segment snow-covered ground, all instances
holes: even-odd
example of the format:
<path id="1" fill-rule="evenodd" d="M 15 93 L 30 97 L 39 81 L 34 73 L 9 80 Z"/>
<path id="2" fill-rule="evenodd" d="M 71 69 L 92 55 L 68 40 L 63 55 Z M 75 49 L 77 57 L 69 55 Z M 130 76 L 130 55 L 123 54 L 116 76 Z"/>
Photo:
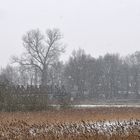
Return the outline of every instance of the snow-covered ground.
<path id="1" fill-rule="evenodd" d="M 127 135 L 131 132 L 134 131 L 135 134 L 139 134 L 140 126 L 140 121 L 138 120 L 131 120 L 127 121 L 123 120 L 125 121 L 101 121 L 97 122 L 87 121 L 83 121 L 75 123 L 71 123 L 57 124 L 52 124 L 41 127 L 33 127 L 29 129 L 29 133 L 34 136 L 38 133 L 50 133 L 50 132 L 54 134 L 55 135 L 64 135 L 66 134 L 71 135 L 69 134 L 75 135 L 88 133 L 95 134 L 95 133 L 109 135 L 116 134 Z"/>
<path id="2" fill-rule="evenodd" d="M 79 109 L 79 107 L 84 108 L 89 108 L 102 107 L 138 107 L 139 109 L 140 105 L 108 105 L 104 104 L 106 105 L 74 105 L 74 107 L 78 107 Z"/>
<path id="3" fill-rule="evenodd" d="M 113 105 L 109 104 L 111 105 L 106 104 L 102 105 L 104 104 L 98 105 L 100 104 L 96 105 L 91 105 L 87 104 L 89 105 L 84 104 L 82 105 L 70 105 L 71 107 L 78 108 L 90 108 L 103 107 L 109 107 L 107 108 L 112 107 L 118 107 L 116 108 L 124 107 L 131 107 L 140 108 L 140 104 L 138 105 L 134 104 L 122 105 L 123 104 L 119 105 Z M 49 105 L 52 107 L 60 108 L 60 105 Z"/>

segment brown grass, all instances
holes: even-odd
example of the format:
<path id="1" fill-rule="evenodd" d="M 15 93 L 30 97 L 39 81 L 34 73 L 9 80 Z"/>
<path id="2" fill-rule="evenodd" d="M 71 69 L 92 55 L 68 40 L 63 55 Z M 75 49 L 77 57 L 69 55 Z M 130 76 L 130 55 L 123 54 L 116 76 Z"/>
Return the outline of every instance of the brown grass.
<path id="1" fill-rule="evenodd" d="M 4 112 L 0 113 L 0 120 L 3 122 L 8 121 L 6 120 L 11 121 L 15 119 L 20 120 L 24 120 L 28 123 L 32 124 L 33 123 L 48 122 L 73 122 L 83 120 L 89 120 L 93 121 L 104 120 L 128 120 L 132 118 L 136 119 L 140 119 L 140 108 L 127 107 L 123 107 L 117 108 L 113 107 L 109 108 L 99 107 L 100 108 L 84 109 L 76 109 L 58 110 L 54 110 L 39 112 L 16 112 L 10 113 Z"/>
<path id="2" fill-rule="evenodd" d="M 117 108 L 113 107 L 109 108 L 99 107 L 100 108 L 86 109 L 77 109 L 57 110 L 53 110 L 41 112 L 15 112 L 11 113 L 3 112 L 0 113 L 0 140 L 6 140 L 13 139 L 18 140 L 22 139 L 36 140 L 40 139 L 43 140 L 58 140 L 56 139 L 65 140 L 140 140 L 140 108 L 126 107 Z M 115 124 L 109 123 L 108 129 L 104 128 L 105 120 L 115 121 Z M 103 125 L 99 130 L 98 126 Z M 102 128 L 102 133 L 99 132 Z M 47 133 L 46 131 L 47 128 Z"/>

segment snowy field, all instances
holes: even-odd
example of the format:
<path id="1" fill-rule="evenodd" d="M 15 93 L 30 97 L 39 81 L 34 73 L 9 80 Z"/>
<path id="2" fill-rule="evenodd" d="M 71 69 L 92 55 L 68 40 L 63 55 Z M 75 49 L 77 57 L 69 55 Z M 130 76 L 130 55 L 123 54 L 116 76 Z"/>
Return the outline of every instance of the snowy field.
<path id="1" fill-rule="evenodd" d="M 75 109 L 57 110 L 53 110 L 33 112 L 10 112 L 12 113 L 4 112 L 0 112 L 0 140 L 123 140 L 140 140 L 140 107 L 136 107 L 110 106 L 89 106 L 85 105 L 79 108 L 77 106 Z"/>
<path id="2" fill-rule="evenodd" d="M 81 108 L 90 108 L 103 107 L 119 107 L 117 108 L 124 107 L 135 107 L 139 108 L 140 106 L 140 105 L 108 105 L 104 104 L 106 105 L 74 105 L 74 107 Z"/>
<path id="3" fill-rule="evenodd" d="M 92 108 L 103 107 L 101 108 L 105 107 L 108 108 L 113 107 L 118 108 L 125 107 L 129 107 L 140 108 L 140 105 L 139 104 L 135 104 L 121 105 L 123 104 L 119 105 L 115 105 L 111 104 L 113 105 L 109 104 L 111 105 L 106 104 L 102 105 L 104 104 L 98 105 L 100 104 L 96 105 L 91 105 L 87 104 L 89 105 L 84 104 L 82 105 L 69 105 L 70 107 L 79 108 Z M 51 107 L 55 107 L 59 109 L 61 106 L 59 105 L 51 105 Z"/>
<path id="4" fill-rule="evenodd" d="M 82 121 L 73 123 L 68 122 L 64 123 L 48 123 L 36 124 L 30 125 L 23 121 L 14 121 L 8 125 L 4 127 L 5 128 L 0 131 L 0 135 L 2 139 L 17 139 L 15 140 L 21 139 L 38 140 L 36 139 L 47 140 L 95 140 L 93 139 L 102 140 L 122 140 L 120 139 L 127 140 L 139 140 L 140 136 L 140 120 L 128 120 L 126 121 L 100 121 L 96 122 L 88 121 Z M 1 127 L 3 127 L 2 124 Z"/>
<path id="5" fill-rule="evenodd" d="M 99 137 L 101 136 L 105 138 L 121 137 L 128 138 L 131 132 L 131 135 L 135 136 L 135 138 L 139 138 L 140 136 L 140 120 L 131 120 L 127 121 L 100 121 L 96 122 L 88 121 L 83 121 L 76 123 L 70 123 L 52 124 L 45 124 L 47 125 L 40 128 L 36 127 L 38 126 L 29 129 L 29 131 L 30 135 L 34 137 L 39 134 L 42 133 L 48 135 L 49 135 L 50 132 L 54 134 L 52 135 L 57 138 L 58 137 L 65 138 L 69 138 L 81 136 L 87 135 L 87 138 L 96 137 L 98 138 Z M 98 137 L 97 136 L 98 134 Z"/>

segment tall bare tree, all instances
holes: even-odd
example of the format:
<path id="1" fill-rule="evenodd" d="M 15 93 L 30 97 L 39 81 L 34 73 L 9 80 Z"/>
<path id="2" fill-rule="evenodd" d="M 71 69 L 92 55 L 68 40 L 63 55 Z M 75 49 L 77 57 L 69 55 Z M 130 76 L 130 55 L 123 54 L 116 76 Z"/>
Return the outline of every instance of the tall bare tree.
<path id="1" fill-rule="evenodd" d="M 16 57 L 13 57 L 14 62 L 18 62 L 21 65 L 28 66 L 40 70 L 41 74 L 41 83 L 42 85 L 46 85 L 47 77 L 47 70 L 49 67 L 49 66 L 53 65 L 54 62 L 58 61 L 58 59 L 60 55 L 64 50 L 64 46 L 60 41 L 62 38 L 62 36 L 59 30 L 60 29 L 49 29 L 47 30 L 45 35 L 38 29 L 34 30 L 32 30 L 26 33 L 23 37 L 23 45 L 25 49 L 25 51 L 21 56 L 20 58 Z"/>

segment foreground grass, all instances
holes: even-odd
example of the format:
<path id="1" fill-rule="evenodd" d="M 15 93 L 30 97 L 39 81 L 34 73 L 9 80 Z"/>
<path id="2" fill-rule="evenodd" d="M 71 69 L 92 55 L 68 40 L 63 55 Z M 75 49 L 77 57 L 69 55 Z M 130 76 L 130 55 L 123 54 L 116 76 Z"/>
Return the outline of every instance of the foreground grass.
<path id="1" fill-rule="evenodd" d="M 112 107 L 114 108 L 105 108 L 83 109 L 78 109 L 72 110 L 74 109 L 62 110 L 56 110 L 44 112 L 26 112 L 6 113 L 0 113 L 0 139 L 7 140 L 11 139 L 20 140 L 77 140 L 140 140 L 140 108 L 118 108 Z"/>

